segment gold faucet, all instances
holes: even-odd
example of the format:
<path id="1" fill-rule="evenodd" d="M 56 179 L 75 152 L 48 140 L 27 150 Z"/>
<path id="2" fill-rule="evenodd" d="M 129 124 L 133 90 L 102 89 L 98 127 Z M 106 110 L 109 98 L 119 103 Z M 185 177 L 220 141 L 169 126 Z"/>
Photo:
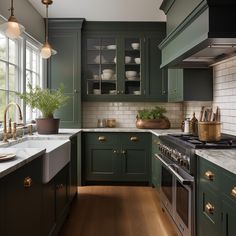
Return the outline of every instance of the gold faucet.
<path id="1" fill-rule="evenodd" d="M 16 106 L 18 108 L 19 114 L 19 118 L 22 123 L 23 118 L 22 117 L 22 112 L 20 107 L 17 103 L 13 102 L 12 102 L 10 103 L 9 103 L 6 107 L 4 111 L 4 131 L 3 138 L 3 142 L 8 142 L 7 129 L 7 123 L 6 125 L 7 121 L 6 120 L 7 112 L 9 108 L 9 107 L 14 106 Z"/>

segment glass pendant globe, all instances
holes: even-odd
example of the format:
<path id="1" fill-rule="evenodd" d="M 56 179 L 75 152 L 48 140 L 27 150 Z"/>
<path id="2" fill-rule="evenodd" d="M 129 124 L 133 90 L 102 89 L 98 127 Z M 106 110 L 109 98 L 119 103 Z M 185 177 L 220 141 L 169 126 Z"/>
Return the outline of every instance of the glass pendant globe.
<path id="1" fill-rule="evenodd" d="M 44 44 L 41 50 L 40 54 L 42 58 L 47 59 L 52 55 L 51 48 L 49 45 L 45 44 Z"/>
<path id="2" fill-rule="evenodd" d="M 19 37 L 21 33 L 21 31 L 18 23 L 17 22 L 13 22 L 9 21 L 8 23 L 7 21 L 7 27 L 5 32 L 6 36 L 10 38 L 11 39 L 15 39 Z"/>

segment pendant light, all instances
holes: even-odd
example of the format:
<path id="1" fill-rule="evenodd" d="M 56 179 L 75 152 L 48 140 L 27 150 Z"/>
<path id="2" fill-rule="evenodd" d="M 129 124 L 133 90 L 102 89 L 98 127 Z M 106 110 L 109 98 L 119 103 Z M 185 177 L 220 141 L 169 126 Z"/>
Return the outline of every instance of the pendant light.
<path id="1" fill-rule="evenodd" d="M 15 39 L 19 37 L 25 30 L 24 26 L 20 25 L 14 15 L 14 13 L 13 0 L 11 0 L 11 8 L 8 10 L 12 13 L 11 14 L 7 22 L 6 22 L 1 25 L 0 26 L 0 31 L 4 33 L 7 37 L 11 39 Z"/>
<path id="2" fill-rule="evenodd" d="M 47 59 L 51 57 L 51 55 L 55 55 L 57 52 L 54 50 L 52 48 L 48 41 L 48 6 L 52 4 L 54 2 L 51 0 L 42 0 L 42 2 L 45 6 L 46 4 L 46 12 L 45 29 L 45 42 L 42 47 L 41 50 L 40 54 L 42 58 Z"/>

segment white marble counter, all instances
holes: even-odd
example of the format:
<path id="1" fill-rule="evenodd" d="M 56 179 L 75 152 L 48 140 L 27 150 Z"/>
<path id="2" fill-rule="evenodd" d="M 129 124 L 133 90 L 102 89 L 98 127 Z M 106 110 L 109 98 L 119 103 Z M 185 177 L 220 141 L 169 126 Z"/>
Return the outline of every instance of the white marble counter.
<path id="1" fill-rule="evenodd" d="M 195 151 L 196 154 L 205 159 L 229 171 L 234 174 L 236 174 L 236 149 L 199 149 Z"/>
<path id="2" fill-rule="evenodd" d="M 0 148 L 0 152 L 1 154 L 6 153 L 15 153 L 16 155 L 17 156 L 12 159 L 4 162 L 5 161 L 0 162 L 0 178 L 1 178 L 14 171 L 42 155 L 43 154 L 45 153 L 45 149 L 37 148 L 13 148 L 9 147 L 11 148 Z"/>

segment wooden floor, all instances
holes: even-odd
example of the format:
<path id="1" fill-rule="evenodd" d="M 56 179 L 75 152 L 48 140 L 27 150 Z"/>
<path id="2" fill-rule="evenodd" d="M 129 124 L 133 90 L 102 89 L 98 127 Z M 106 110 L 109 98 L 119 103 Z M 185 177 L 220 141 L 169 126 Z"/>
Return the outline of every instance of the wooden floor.
<path id="1" fill-rule="evenodd" d="M 161 209 L 158 196 L 156 190 L 149 187 L 106 186 L 105 186 L 88 186 L 84 187 L 80 187 L 78 196 L 73 203 L 70 215 L 62 229 L 60 236 L 177 236 L 174 228 L 173 228 L 166 215 Z"/>

